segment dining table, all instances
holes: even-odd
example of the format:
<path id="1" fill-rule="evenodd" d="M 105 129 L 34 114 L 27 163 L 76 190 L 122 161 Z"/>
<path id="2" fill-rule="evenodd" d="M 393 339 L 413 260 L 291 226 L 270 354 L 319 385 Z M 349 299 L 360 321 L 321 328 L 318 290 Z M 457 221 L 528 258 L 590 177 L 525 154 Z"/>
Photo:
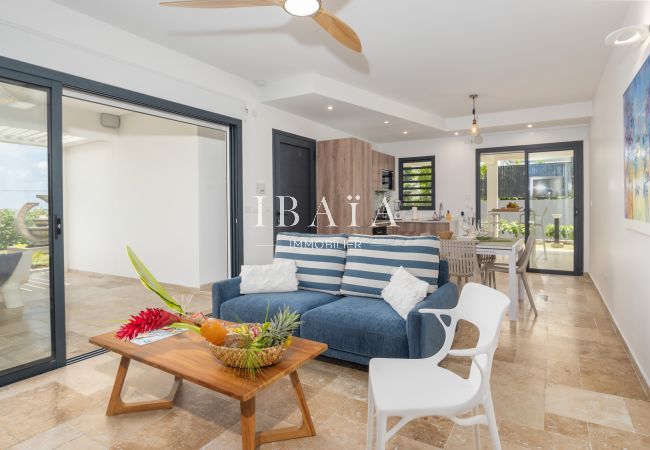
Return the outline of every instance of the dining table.
<path id="1" fill-rule="evenodd" d="M 511 239 L 501 238 L 490 238 L 486 239 L 479 239 L 476 248 L 477 254 L 484 255 L 502 256 L 507 257 L 509 270 L 508 273 L 509 287 L 508 294 L 511 301 L 508 314 L 511 321 L 516 321 L 518 316 L 518 300 L 523 299 L 524 293 L 523 283 L 518 278 L 517 271 L 517 261 L 521 252 L 524 250 L 525 242 L 523 238 L 515 238 Z"/>

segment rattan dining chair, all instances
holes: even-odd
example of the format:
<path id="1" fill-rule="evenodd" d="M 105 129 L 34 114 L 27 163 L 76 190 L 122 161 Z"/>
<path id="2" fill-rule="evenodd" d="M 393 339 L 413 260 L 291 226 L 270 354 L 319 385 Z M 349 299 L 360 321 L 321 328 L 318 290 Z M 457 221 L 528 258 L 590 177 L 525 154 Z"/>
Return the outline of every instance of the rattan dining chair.
<path id="1" fill-rule="evenodd" d="M 530 287 L 527 279 L 526 272 L 531 254 L 536 244 L 535 236 L 531 233 L 527 239 L 524 251 L 520 256 L 516 264 L 516 273 L 521 280 L 526 291 L 531 307 L 537 317 L 538 313 Z M 494 277 L 495 272 L 505 273 L 509 273 L 509 268 L 508 264 L 491 262 L 487 264 L 485 268 L 488 277 Z"/>
<path id="2" fill-rule="evenodd" d="M 448 261 L 449 273 L 450 278 L 455 276 L 458 281 L 458 292 L 460 293 L 463 285 L 469 282 L 469 280 L 480 273 L 476 249 L 476 241 L 472 240 L 453 240 L 441 239 L 441 258 Z"/>

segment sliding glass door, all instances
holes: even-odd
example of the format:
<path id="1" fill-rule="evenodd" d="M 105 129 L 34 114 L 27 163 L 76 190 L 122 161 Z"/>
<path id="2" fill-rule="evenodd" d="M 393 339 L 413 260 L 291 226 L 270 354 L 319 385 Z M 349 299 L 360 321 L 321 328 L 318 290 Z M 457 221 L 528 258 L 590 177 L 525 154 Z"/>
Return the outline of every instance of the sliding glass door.
<path id="1" fill-rule="evenodd" d="M 477 150 L 477 213 L 482 225 L 493 238 L 513 239 L 534 236 L 535 244 L 530 259 L 529 270 L 538 272 L 568 274 L 581 274 L 583 269 L 582 164 L 582 141 L 566 143 L 483 149 Z"/>
<path id="2" fill-rule="evenodd" d="M 554 150 L 528 153 L 528 233 L 535 237 L 536 245 L 530 258 L 530 268 L 545 271 L 575 272 L 575 257 L 576 250 L 575 241 L 576 214 L 575 201 L 576 188 L 575 184 L 574 149 Z"/>
<path id="3" fill-rule="evenodd" d="M 57 168 L 53 155 L 59 150 L 52 124 L 53 85 L 45 80 L 0 70 L 0 386 L 33 373 L 50 369 L 62 361 L 64 351 L 61 347 L 61 330 L 57 330 L 58 317 L 53 295 L 59 272 L 55 267 L 60 246 L 57 233 L 59 206 L 53 199 Z"/>

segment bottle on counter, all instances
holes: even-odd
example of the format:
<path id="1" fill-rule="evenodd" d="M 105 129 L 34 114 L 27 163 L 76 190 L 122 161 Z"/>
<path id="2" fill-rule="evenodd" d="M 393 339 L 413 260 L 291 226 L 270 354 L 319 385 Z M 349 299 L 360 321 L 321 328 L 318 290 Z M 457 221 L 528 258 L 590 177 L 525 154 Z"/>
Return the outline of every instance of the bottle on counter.
<path id="1" fill-rule="evenodd" d="M 440 220 L 438 216 L 438 214 L 436 210 L 434 210 L 433 213 L 432 220 L 434 221 L 438 221 Z"/>
<path id="2" fill-rule="evenodd" d="M 445 216 L 445 220 L 447 221 L 451 221 L 452 220 L 452 216 L 449 210 L 447 210 L 447 212 Z"/>

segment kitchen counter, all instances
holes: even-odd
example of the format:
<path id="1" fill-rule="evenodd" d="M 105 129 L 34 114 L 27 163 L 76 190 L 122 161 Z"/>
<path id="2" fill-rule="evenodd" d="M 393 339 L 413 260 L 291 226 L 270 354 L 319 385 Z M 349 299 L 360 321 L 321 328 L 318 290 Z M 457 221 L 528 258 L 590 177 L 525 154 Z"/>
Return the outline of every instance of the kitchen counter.
<path id="1" fill-rule="evenodd" d="M 456 220 L 453 217 L 451 221 L 444 220 L 440 220 L 436 221 L 429 219 L 395 219 L 395 221 L 398 225 L 401 223 L 413 223 L 436 224 L 453 224 Z M 385 220 L 383 221 L 377 221 L 375 225 L 382 226 L 387 225 L 387 226 L 391 225 L 389 220 Z"/>
<path id="2" fill-rule="evenodd" d="M 457 231 L 457 221 L 453 219 L 450 221 L 437 221 L 422 219 L 403 219 L 401 220 L 395 220 L 396 226 L 392 226 L 390 221 L 378 221 L 375 225 L 382 227 L 386 227 L 386 234 L 391 235 L 417 236 L 424 235 L 438 235 L 439 232 L 446 231 Z"/>

